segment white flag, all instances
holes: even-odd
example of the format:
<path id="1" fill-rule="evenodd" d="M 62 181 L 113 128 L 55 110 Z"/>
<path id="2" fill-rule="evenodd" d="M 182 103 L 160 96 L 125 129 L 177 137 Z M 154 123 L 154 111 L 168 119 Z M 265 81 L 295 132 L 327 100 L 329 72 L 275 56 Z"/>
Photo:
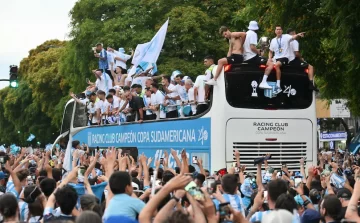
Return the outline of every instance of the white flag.
<path id="1" fill-rule="evenodd" d="M 163 25 L 152 39 L 151 41 L 143 44 L 139 44 L 136 48 L 132 62 L 133 66 L 130 72 L 129 71 L 129 75 L 131 75 L 135 74 L 136 70 L 141 61 L 142 62 L 156 63 L 157 60 L 160 54 L 165 38 L 167 30 L 169 19 L 163 24 Z"/>

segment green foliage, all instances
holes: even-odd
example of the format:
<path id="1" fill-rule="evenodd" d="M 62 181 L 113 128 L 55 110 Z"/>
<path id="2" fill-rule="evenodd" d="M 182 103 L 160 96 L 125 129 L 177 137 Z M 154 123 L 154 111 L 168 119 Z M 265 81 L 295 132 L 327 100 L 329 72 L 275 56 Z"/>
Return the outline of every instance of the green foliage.
<path id="1" fill-rule="evenodd" d="M 98 61 L 93 55 L 91 48 L 97 43 L 103 43 L 105 47 L 110 46 L 116 49 L 122 46 L 128 52 L 139 44 L 150 41 L 162 24 L 169 18 L 169 26 L 163 49 L 158 61 L 159 73 L 169 74 L 174 70 L 180 70 L 187 75 L 194 77 L 204 72 L 203 57 L 210 54 L 218 58 L 225 57 L 229 44 L 217 34 L 220 25 L 226 25 L 233 31 L 245 31 L 250 20 L 258 21 L 260 28 L 258 35 L 273 37 L 275 25 L 279 24 L 283 26 L 284 31 L 289 27 L 306 32 L 306 37 L 300 41 L 302 54 L 307 61 L 314 65 L 317 83 L 320 87 L 322 98 L 348 98 L 351 111 L 355 114 L 360 114 L 360 105 L 357 100 L 360 96 L 360 90 L 357 86 L 360 60 L 360 28 L 359 24 L 360 6 L 356 1 L 314 0 L 234 0 L 226 3 L 222 0 L 205 0 L 201 1 L 177 0 L 78 0 L 70 12 L 71 20 L 70 42 L 50 40 L 29 51 L 29 56 L 21 61 L 19 73 L 20 80 L 18 89 L 6 88 L 0 91 L 0 143 L 24 142 L 30 132 L 38 137 L 33 141 L 48 142 L 54 139 L 60 126 L 64 105 L 68 99 L 68 91 L 81 92 L 86 88 L 85 78 L 89 78 L 94 81 L 91 70 L 98 67 Z"/>

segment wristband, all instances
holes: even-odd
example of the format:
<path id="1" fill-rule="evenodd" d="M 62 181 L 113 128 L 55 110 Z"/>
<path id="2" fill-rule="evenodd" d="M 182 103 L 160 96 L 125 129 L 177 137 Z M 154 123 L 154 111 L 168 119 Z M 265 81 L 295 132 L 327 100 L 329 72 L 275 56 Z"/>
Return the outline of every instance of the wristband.
<path id="1" fill-rule="evenodd" d="M 306 200 L 305 202 L 304 200 L 303 206 L 306 207 L 309 203 L 310 205 L 310 201 Z"/>

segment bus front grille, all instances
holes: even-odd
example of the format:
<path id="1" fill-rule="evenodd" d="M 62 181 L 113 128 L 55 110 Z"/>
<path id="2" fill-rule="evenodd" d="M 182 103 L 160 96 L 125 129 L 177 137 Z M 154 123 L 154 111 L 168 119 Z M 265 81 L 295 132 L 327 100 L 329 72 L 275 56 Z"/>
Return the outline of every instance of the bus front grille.
<path id="1" fill-rule="evenodd" d="M 271 155 L 271 159 L 268 160 L 268 165 L 274 168 L 279 170 L 282 164 L 286 164 L 289 170 L 299 171 L 300 167 L 299 159 L 306 157 L 307 143 L 305 142 L 233 142 L 233 160 L 235 163 L 235 152 L 236 150 L 240 152 L 240 161 L 241 165 L 246 165 L 247 171 L 251 172 L 256 171 L 256 166 L 254 166 L 254 159 L 259 157 L 264 156 L 268 153 L 272 154 Z"/>

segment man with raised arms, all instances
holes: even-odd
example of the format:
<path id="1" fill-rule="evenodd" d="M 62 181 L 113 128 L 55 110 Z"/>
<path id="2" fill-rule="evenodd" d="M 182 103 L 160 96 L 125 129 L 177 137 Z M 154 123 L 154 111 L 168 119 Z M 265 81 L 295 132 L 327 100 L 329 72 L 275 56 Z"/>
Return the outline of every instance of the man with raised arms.
<path id="1" fill-rule="evenodd" d="M 229 39 L 229 50 L 226 58 L 221 58 L 223 59 L 218 60 L 218 64 L 214 78 L 206 82 L 205 83 L 209 85 L 216 85 L 217 82 L 216 82 L 224 66 L 228 64 L 239 64 L 243 62 L 243 45 L 246 37 L 246 33 L 244 32 L 231 32 L 226 26 L 222 26 L 219 31 L 222 36 L 228 39 Z"/>

